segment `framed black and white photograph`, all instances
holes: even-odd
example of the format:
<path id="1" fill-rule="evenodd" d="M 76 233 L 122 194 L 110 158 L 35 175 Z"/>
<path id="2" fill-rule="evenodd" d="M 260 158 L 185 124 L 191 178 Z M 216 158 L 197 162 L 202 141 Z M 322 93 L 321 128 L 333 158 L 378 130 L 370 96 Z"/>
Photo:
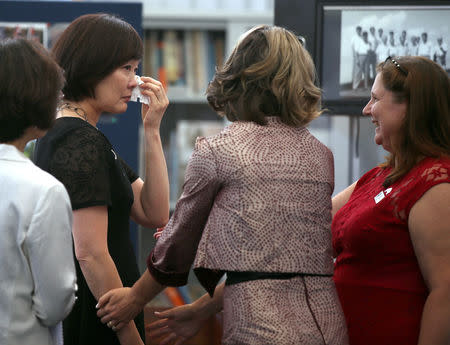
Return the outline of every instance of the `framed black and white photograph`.
<path id="1" fill-rule="evenodd" d="M 424 56 L 433 60 L 442 66 L 450 75 L 450 58 L 448 48 L 450 41 L 450 6 L 328 6 L 324 5 L 322 15 L 322 33 L 326 33 L 320 38 L 321 52 L 321 83 L 324 93 L 324 100 L 338 100 L 367 99 L 376 74 L 376 66 L 390 56 Z"/>
<path id="2" fill-rule="evenodd" d="M 46 46 L 48 41 L 48 32 L 46 23 L 40 23 L 18 22 L 0 22 L 0 41 L 9 38 L 22 38 L 37 41 Z"/>

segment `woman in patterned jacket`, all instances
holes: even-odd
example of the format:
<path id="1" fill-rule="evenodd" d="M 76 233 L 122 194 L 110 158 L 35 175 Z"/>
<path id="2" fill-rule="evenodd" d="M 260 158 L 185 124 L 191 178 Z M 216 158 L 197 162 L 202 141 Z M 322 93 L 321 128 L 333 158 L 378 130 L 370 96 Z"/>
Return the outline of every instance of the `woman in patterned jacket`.
<path id="1" fill-rule="evenodd" d="M 315 68 L 311 58 L 299 39 L 290 31 L 274 26 L 258 26 L 244 35 L 223 67 L 219 67 L 206 93 L 211 107 L 233 123 L 217 135 L 198 139 L 186 171 L 184 189 L 171 218 L 148 259 L 148 269 L 132 288 L 111 290 L 99 300 L 99 317 L 118 328 L 129 320 L 166 286 L 185 285 L 191 265 L 200 282 L 212 297 L 218 280 L 226 273 L 227 279 L 223 290 L 224 328 L 222 344 L 330 344 L 343 345 L 347 343 L 346 327 L 332 278 L 333 267 L 331 243 L 331 197 L 334 186 L 334 168 L 332 153 L 307 130 L 306 125 L 320 114 L 321 89 L 314 85 Z"/>

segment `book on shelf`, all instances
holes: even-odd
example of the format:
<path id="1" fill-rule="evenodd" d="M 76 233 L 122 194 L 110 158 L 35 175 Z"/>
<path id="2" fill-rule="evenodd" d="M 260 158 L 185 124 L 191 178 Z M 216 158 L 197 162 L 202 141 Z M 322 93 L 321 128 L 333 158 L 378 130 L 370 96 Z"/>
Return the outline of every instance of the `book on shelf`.
<path id="1" fill-rule="evenodd" d="M 154 77 L 167 85 L 169 98 L 193 97 L 205 94 L 208 83 L 213 77 L 217 66 L 222 65 L 224 60 L 225 46 L 225 31 L 189 30 L 169 30 L 146 30 L 144 36 L 144 74 Z"/>
<path id="2" fill-rule="evenodd" d="M 195 80 L 196 77 L 193 68 L 188 66 L 193 66 L 194 62 L 193 45 L 193 30 L 188 30 L 190 31 L 185 31 L 184 38 L 185 38 L 184 43 L 185 68 L 186 82 L 186 87 L 185 94 L 189 94 L 189 91 L 193 93 Z"/>
<path id="3" fill-rule="evenodd" d="M 207 34 L 208 44 L 207 42 L 208 52 L 207 56 L 208 60 L 208 73 L 207 80 L 210 81 L 213 79 L 216 70 L 216 66 L 222 66 L 224 62 L 225 52 L 225 37 L 223 32 L 219 31 L 209 31 Z"/>
<path id="4" fill-rule="evenodd" d="M 160 68 L 164 69 L 166 74 L 166 85 L 172 92 L 176 90 L 179 94 L 185 92 L 186 88 L 184 52 L 184 32 L 179 30 L 178 31 L 172 30 L 167 30 L 162 32 L 162 48 L 161 53 L 162 59 Z"/>
<path id="5" fill-rule="evenodd" d="M 194 82 L 192 92 L 195 94 L 199 94 L 203 93 L 206 88 L 207 80 L 207 71 L 208 67 L 207 62 L 207 54 L 208 50 L 206 36 L 206 31 L 194 31 L 192 36 L 193 42 L 193 47 L 192 51 L 193 55 L 193 62 L 192 66 L 187 66 L 187 68 L 192 68 L 194 73 Z"/>
<path id="6" fill-rule="evenodd" d="M 146 76 L 157 77 L 157 64 L 158 66 L 157 57 L 158 59 L 157 52 L 157 48 L 158 32 L 155 30 L 148 30 L 144 32 L 144 57 L 142 61 L 142 74 Z"/>
<path id="7" fill-rule="evenodd" d="M 165 150 L 166 162 L 167 162 L 170 187 L 169 189 L 170 191 L 170 209 L 174 209 L 175 203 L 179 196 L 178 188 L 178 151 L 176 147 L 177 143 L 176 136 L 176 131 L 171 131 L 169 135 L 169 144 Z"/>

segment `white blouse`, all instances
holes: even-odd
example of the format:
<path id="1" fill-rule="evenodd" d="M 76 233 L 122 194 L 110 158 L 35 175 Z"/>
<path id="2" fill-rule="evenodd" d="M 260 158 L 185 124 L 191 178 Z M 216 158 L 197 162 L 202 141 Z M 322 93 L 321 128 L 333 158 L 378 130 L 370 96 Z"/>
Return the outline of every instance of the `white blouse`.
<path id="1" fill-rule="evenodd" d="M 17 345 L 35 344 L 40 345 L 55 344 L 58 338 L 56 330 L 60 329 L 60 322 L 71 310 L 75 301 L 76 277 L 72 251 L 72 239 L 71 235 L 72 213 L 69 197 L 63 185 L 52 176 L 37 167 L 16 148 L 7 144 L 0 144 L 0 325 L 0 344 Z"/>

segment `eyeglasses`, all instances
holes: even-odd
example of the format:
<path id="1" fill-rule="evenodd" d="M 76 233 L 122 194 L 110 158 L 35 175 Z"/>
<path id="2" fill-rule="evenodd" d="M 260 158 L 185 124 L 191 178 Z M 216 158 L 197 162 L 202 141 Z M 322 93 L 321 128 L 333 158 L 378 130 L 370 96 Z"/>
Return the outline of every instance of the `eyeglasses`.
<path id="1" fill-rule="evenodd" d="M 306 40 L 303 36 L 299 35 L 297 37 L 302 46 L 304 47 L 305 45 Z"/>
<path id="2" fill-rule="evenodd" d="M 407 71 L 403 68 L 401 66 L 397 61 L 390 56 L 388 56 L 385 61 L 384 63 L 388 62 L 386 61 L 391 61 L 396 67 L 399 71 L 400 71 L 406 76 L 408 75 L 408 71 Z"/>

